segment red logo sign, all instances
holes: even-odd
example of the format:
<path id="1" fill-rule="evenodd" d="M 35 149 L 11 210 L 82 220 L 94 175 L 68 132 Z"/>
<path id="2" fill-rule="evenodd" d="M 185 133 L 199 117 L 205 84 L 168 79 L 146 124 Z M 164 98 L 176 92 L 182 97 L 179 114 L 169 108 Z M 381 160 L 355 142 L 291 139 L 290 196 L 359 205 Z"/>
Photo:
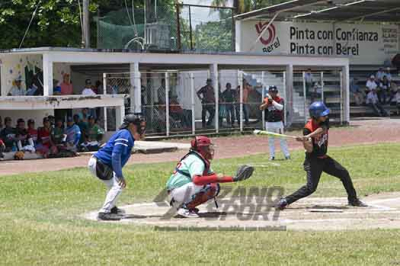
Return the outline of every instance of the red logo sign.
<path id="1" fill-rule="evenodd" d="M 276 36 L 276 30 L 274 25 L 272 23 L 268 28 L 267 30 L 268 34 L 268 38 L 266 39 L 262 37 L 260 38 L 260 42 L 266 46 L 270 45 L 274 40 Z M 260 22 L 255 25 L 255 27 L 258 35 L 260 35 L 261 34 L 269 23 L 270 22 L 263 22 L 265 23 Z M 262 35 L 264 36 L 267 34 L 265 33 Z"/>

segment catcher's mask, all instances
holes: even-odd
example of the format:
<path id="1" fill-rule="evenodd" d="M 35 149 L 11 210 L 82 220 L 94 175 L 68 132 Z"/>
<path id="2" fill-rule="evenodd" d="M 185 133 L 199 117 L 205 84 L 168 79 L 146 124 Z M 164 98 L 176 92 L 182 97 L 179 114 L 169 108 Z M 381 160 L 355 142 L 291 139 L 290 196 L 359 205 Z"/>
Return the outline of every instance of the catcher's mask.
<path id="1" fill-rule="evenodd" d="M 142 135 L 145 133 L 146 125 L 144 117 L 140 114 L 136 114 L 130 113 L 132 114 L 127 114 L 124 118 L 123 123 L 120 127 L 119 129 L 127 129 L 131 123 L 132 124 L 135 125 L 137 129 L 137 133 L 141 135 Z"/>
<path id="2" fill-rule="evenodd" d="M 204 136 L 196 136 L 191 142 L 191 149 L 198 152 L 207 160 L 212 160 L 214 155 L 214 145 L 208 137 Z"/>

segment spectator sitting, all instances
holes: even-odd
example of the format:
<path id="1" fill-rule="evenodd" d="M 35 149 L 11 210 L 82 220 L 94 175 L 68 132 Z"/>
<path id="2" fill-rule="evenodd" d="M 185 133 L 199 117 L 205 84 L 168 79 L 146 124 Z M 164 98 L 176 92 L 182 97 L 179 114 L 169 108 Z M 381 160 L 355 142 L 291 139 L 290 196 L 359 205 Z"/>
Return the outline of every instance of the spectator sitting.
<path id="1" fill-rule="evenodd" d="M 384 74 L 387 78 L 389 82 L 392 82 L 392 76 L 390 72 L 390 67 L 387 67 L 384 72 Z"/>
<path id="2" fill-rule="evenodd" d="M 4 159 L 4 155 L 3 152 L 4 152 L 6 147 L 2 139 L 0 137 L 0 160 L 3 160 Z"/>
<path id="3" fill-rule="evenodd" d="M 398 87 L 396 83 L 393 80 L 390 84 L 390 93 L 389 91 L 390 97 L 388 102 L 390 106 L 391 104 L 393 99 L 395 98 L 398 91 Z"/>
<path id="4" fill-rule="evenodd" d="M 379 84 L 378 98 L 380 103 L 382 104 L 386 104 L 387 103 L 386 101 L 387 97 L 390 97 L 391 85 L 391 84 L 385 75 L 384 75 L 381 82 Z"/>
<path id="5" fill-rule="evenodd" d="M 376 89 L 377 89 L 378 86 L 376 82 L 375 81 L 375 76 L 373 75 L 371 75 L 369 79 L 367 81 L 366 86 L 367 88 L 366 93 L 369 93 L 371 90 Z"/>
<path id="6" fill-rule="evenodd" d="M 72 95 L 73 93 L 73 87 L 71 82 L 70 81 L 70 75 L 68 73 L 64 73 L 63 77 L 63 81 L 60 85 L 61 91 L 60 90 L 61 95 Z"/>
<path id="7" fill-rule="evenodd" d="M 75 153 L 78 149 L 78 145 L 81 137 L 81 131 L 78 125 L 75 124 L 73 119 L 72 117 L 68 117 L 67 120 L 67 126 L 64 131 L 64 133 L 66 136 L 66 149 Z"/>
<path id="8" fill-rule="evenodd" d="M 50 121 L 48 117 L 44 117 L 46 118 L 43 118 L 43 127 L 38 128 L 38 137 L 37 141 L 38 143 L 36 147 L 36 151 L 44 157 L 46 158 L 50 155 L 54 155 L 57 153 L 57 149 L 53 142 L 51 138 L 51 135 L 52 129 Z"/>
<path id="9" fill-rule="evenodd" d="M 90 116 L 88 120 L 88 130 L 84 137 L 84 141 L 81 145 L 83 151 L 95 151 L 99 150 L 101 143 L 101 141 L 105 132 L 104 131 L 97 123 L 94 117 Z"/>
<path id="10" fill-rule="evenodd" d="M 30 87 L 29 85 L 29 87 L 26 93 L 27 96 L 33 96 L 37 95 L 38 89 L 38 88 L 33 82 Z"/>
<path id="11" fill-rule="evenodd" d="M 96 94 L 92 89 L 92 84 L 90 79 L 86 79 L 85 83 L 85 87 L 82 92 L 82 95 L 88 95 L 88 96 L 92 95 L 96 95 Z"/>
<path id="12" fill-rule="evenodd" d="M 35 152 L 35 149 L 33 140 L 29 135 L 28 131 L 25 127 L 25 123 L 24 119 L 21 118 L 17 120 L 16 134 L 17 146 L 19 151 L 30 152 Z"/>
<path id="13" fill-rule="evenodd" d="M 22 79 L 23 78 L 19 77 L 14 80 L 13 85 L 8 95 L 9 96 L 22 96 L 26 95 L 26 93 L 25 89 L 23 89 L 21 85 L 22 85 Z"/>
<path id="14" fill-rule="evenodd" d="M 74 122 L 79 128 L 81 132 L 81 137 L 79 143 L 79 144 L 83 142 L 84 140 L 84 135 L 86 135 L 88 130 L 88 116 L 85 117 L 85 120 L 81 120 L 78 114 L 75 114 L 73 117 Z"/>
<path id="15" fill-rule="evenodd" d="M 0 134 L 0 137 L 3 141 L 5 145 L 5 152 L 15 151 L 17 150 L 16 143 L 15 135 L 16 131 L 11 125 L 12 125 L 12 121 L 10 117 L 6 117 L 4 120 L 4 124 L 5 126 L 3 129 Z"/>
<path id="16" fill-rule="evenodd" d="M 351 78 L 350 81 L 350 91 L 354 98 L 355 102 L 356 105 L 358 106 L 363 104 L 364 102 L 364 95 L 362 91 L 360 89 L 358 84 L 357 83 L 358 80 L 355 78 Z"/>
<path id="17" fill-rule="evenodd" d="M 90 116 L 89 112 L 89 108 L 83 108 L 81 112 L 77 114 L 79 119 L 80 122 L 81 120 L 81 122 L 86 124 L 86 128 L 87 127 L 88 121 L 89 116 Z M 77 123 L 76 120 L 75 123 Z"/>
<path id="18" fill-rule="evenodd" d="M 66 149 L 65 148 L 65 144 L 66 136 L 64 133 L 64 124 L 62 119 L 61 118 L 57 118 L 56 121 L 55 126 L 52 131 L 51 135 L 53 143 L 56 145 L 58 150 Z"/>
<path id="19" fill-rule="evenodd" d="M 53 128 L 55 124 L 55 116 L 51 115 L 50 115 L 47 117 L 50 123 L 51 128 Z"/>
<path id="20" fill-rule="evenodd" d="M 381 116 L 388 116 L 388 114 L 386 111 L 380 104 L 377 96 L 376 89 L 373 89 L 368 93 L 366 102 L 373 110 L 376 115 Z"/>
<path id="21" fill-rule="evenodd" d="M 170 114 L 173 119 L 181 122 L 182 124 L 184 120 L 183 110 L 179 104 L 178 99 L 177 101 L 177 96 L 173 96 L 171 97 L 170 106 Z"/>
<path id="22" fill-rule="evenodd" d="M 385 73 L 383 69 L 383 67 L 380 67 L 375 76 L 376 82 L 379 83 L 383 80 L 383 75 L 384 77 Z"/>
<path id="23" fill-rule="evenodd" d="M 400 115 L 400 90 L 397 90 L 396 95 L 395 93 L 395 98 L 397 110 L 397 115 Z"/>
<path id="24" fill-rule="evenodd" d="M 29 119 L 27 123 L 28 125 L 28 130 L 27 128 L 29 136 L 31 137 L 35 145 L 37 144 L 38 132 L 36 128 L 35 127 L 35 121 L 33 119 Z"/>

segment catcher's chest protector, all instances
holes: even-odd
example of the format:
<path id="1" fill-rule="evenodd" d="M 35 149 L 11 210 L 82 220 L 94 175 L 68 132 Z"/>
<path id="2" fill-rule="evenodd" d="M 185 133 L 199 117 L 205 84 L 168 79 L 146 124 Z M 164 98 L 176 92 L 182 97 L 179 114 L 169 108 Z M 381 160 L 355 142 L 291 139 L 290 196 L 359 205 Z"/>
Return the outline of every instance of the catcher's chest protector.
<path id="1" fill-rule="evenodd" d="M 197 157 L 204 163 L 205 167 L 204 171 L 203 172 L 203 176 L 208 175 L 210 167 L 210 162 L 204 158 L 201 154 L 195 151 L 191 151 L 183 157 L 178 163 L 177 165 L 180 165 L 182 161 L 188 157 L 190 155 L 194 155 Z M 189 173 L 185 173 L 179 170 L 177 166 L 176 169 L 176 171 L 180 173 L 189 177 L 191 177 Z"/>

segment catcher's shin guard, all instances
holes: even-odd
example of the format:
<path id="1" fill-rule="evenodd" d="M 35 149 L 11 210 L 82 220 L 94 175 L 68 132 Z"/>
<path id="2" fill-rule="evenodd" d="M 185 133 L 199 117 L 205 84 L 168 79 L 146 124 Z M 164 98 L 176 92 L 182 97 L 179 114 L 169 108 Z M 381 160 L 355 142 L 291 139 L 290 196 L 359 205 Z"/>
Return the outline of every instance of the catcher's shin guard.
<path id="1" fill-rule="evenodd" d="M 220 185 L 217 183 L 212 183 L 207 185 L 203 188 L 203 189 L 194 195 L 192 196 L 192 200 L 188 203 L 185 204 L 186 208 L 190 210 L 190 209 L 194 209 L 195 207 L 200 205 L 208 201 L 209 200 L 215 198 L 219 194 L 220 190 Z"/>

